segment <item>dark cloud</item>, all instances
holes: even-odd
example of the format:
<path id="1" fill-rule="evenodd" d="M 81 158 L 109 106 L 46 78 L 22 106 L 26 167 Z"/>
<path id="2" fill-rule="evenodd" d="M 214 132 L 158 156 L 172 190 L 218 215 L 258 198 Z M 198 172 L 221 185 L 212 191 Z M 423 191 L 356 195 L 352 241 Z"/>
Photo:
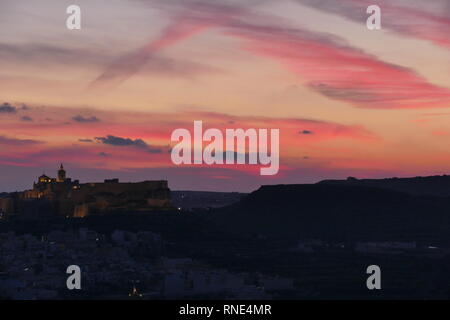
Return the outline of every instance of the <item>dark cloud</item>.
<path id="1" fill-rule="evenodd" d="M 129 138 L 125 138 L 109 135 L 106 137 L 96 137 L 95 139 L 105 144 L 107 144 L 117 146 L 135 146 L 141 148 L 145 147 L 148 145 L 141 139 L 136 139 L 134 140 Z"/>
<path id="2" fill-rule="evenodd" d="M 21 119 L 21 121 L 30 122 L 34 121 L 32 120 L 34 119 L 28 116 L 22 116 Z"/>
<path id="3" fill-rule="evenodd" d="M 159 148 L 153 147 L 149 145 L 141 139 L 136 139 L 134 140 L 129 138 L 125 138 L 109 135 L 106 137 L 96 137 L 95 140 L 104 144 L 115 146 L 130 146 L 138 148 L 146 151 L 150 153 L 161 153 L 163 149 Z"/>
<path id="4" fill-rule="evenodd" d="M 308 135 L 314 134 L 313 133 L 313 132 L 309 130 L 303 130 L 299 131 L 299 134 Z"/>
<path id="5" fill-rule="evenodd" d="M 94 87 L 99 84 L 106 81 L 111 81 L 119 83 L 125 80 L 145 67 L 144 72 L 150 75 L 154 75 L 155 74 L 170 77 L 194 77 L 198 75 L 207 74 L 222 73 L 225 71 L 220 68 L 185 60 L 177 60 L 159 56 L 155 53 L 151 54 L 145 54 L 141 52 L 133 53 L 115 60 L 105 72 L 92 82 L 91 87 Z"/>
<path id="6" fill-rule="evenodd" d="M 85 143 L 90 143 L 94 141 L 91 139 L 80 139 L 77 141 Z"/>
<path id="7" fill-rule="evenodd" d="M 0 43 L 0 62 L 6 62 L 11 61 L 21 63 L 27 63 L 35 65 L 60 64 L 66 65 L 68 60 L 74 65 L 81 66 L 79 65 L 94 66 L 103 65 L 106 61 L 110 61 L 114 59 L 114 55 L 107 50 L 89 50 L 85 48 L 72 48 L 36 43 L 20 44 Z M 145 71 L 151 74 L 157 74 L 165 76 L 183 76 L 187 77 L 199 74 L 206 74 L 218 72 L 224 72 L 220 68 L 182 59 L 180 60 L 164 57 L 156 54 L 145 58 L 146 67 Z M 126 58 L 123 64 L 127 65 Z M 104 77 L 108 80 L 108 74 Z M 126 69 L 125 65 L 121 70 Z M 109 76 L 114 78 L 114 75 Z"/>
<path id="8" fill-rule="evenodd" d="M 0 113 L 11 114 L 13 114 L 17 112 L 17 108 L 6 102 L 1 105 L 0 106 Z"/>
<path id="9" fill-rule="evenodd" d="M 312 84 L 312 83 L 307 86 L 311 89 L 329 98 L 339 100 L 345 101 L 364 102 L 368 103 L 373 102 L 382 101 L 383 99 L 372 92 L 368 89 L 364 88 L 353 88 L 349 87 L 345 88 L 339 88 L 328 85 L 324 83 L 320 83 Z"/>
<path id="10" fill-rule="evenodd" d="M 21 63 L 39 64 L 44 65 L 51 63 L 67 64 L 67 61 L 71 61 L 71 63 L 78 64 L 82 63 L 91 65 L 95 65 L 101 63 L 106 59 L 111 59 L 107 51 L 98 51 L 88 50 L 84 48 L 74 48 L 50 45 L 39 43 L 14 44 L 10 43 L 0 43 L 0 58 L 2 61 L 17 61 Z"/>
<path id="11" fill-rule="evenodd" d="M 222 69 L 194 62 L 181 60 L 177 60 L 159 56 L 155 55 L 148 59 L 146 66 L 144 70 L 150 74 L 156 74 L 171 77 L 169 76 L 188 77 L 204 74 L 208 74 L 224 72 Z"/>
<path id="12" fill-rule="evenodd" d="M 79 115 L 72 117 L 72 120 L 81 123 L 88 123 L 101 122 L 99 121 L 101 120 L 94 116 L 88 117 L 86 117 Z"/>
<path id="13" fill-rule="evenodd" d="M 111 155 L 109 154 L 104 152 L 100 152 L 98 155 L 102 157 L 108 157 Z"/>
<path id="14" fill-rule="evenodd" d="M 41 141 L 34 140 L 28 139 L 21 139 L 11 138 L 4 136 L 0 136 L 0 145 L 15 146 L 20 146 L 33 145 L 41 143 Z"/>

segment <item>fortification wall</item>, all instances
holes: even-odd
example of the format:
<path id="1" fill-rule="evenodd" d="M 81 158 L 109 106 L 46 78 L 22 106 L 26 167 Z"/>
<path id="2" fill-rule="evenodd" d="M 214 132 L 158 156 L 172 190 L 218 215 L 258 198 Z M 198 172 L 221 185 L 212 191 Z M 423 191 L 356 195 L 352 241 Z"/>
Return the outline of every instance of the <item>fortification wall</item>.
<path id="1" fill-rule="evenodd" d="M 121 183 L 114 181 L 109 181 L 101 183 L 89 183 L 81 184 L 59 183 L 48 183 L 32 190 L 28 190 L 23 192 L 18 195 L 17 201 L 12 198 L 4 198 L 0 199 L 0 209 L 5 213 L 17 213 L 21 216 L 28 217 L 38 217 L 44 214 L 50 214 L 71 217 L 84 217 L 90 214 L 101 214 L 111 212 L 134 212 L 149 211 L 163 209 L 171 209 L 170 192 L 167 181 L 147 181 L 135 183 Z"/>
<path id="2" fill-rule="evenodd" d="M 125 192 L 134 192 L 151 191 L 164 189 L 168 189 L 168 185 L 167 181 L 143 181 L 145 182 L 129 183 L 89 183 L 81 184 L 79 190 L 82 192 L 95 192 L 97 193 L 102 192 L 109 193 L 113 193 L 117 194 Z"/>

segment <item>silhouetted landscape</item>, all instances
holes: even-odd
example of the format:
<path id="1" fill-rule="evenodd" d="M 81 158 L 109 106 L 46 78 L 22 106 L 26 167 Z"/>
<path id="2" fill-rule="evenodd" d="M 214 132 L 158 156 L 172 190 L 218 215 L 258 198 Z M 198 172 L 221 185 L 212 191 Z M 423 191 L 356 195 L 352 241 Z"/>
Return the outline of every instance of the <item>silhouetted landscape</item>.
<path id="1" fill-rule="evenodd" d="M 236 232 L 250 232 L 277 235 L 327 238 L 342 241 L 367 240 L 417 240 L 445 242 L 449 239 L 450 215 L 450 197 L 446 196 L 426 195 L 414 195 L 381 187 L 381 182 L 377 187 L 344 183 L 322 183 L 311 185 L 292 185 L 264 186 L 252 193 L 240 202 L 217 211 L 217 220 Z"/>
<path id="2" fill-rule="evenodd" d="M 34 277 L 34 287 L 25 295 L 26 290 L 16 292 L 12 289 L 2 293 L 7 298 L 26 298 L 30 296 L 71 299 L 87 298 L 98 299 L 106 298 L 119 299 L 129 298 L 150 299 L 184 298 L 191 299 L 237 298 L 254 299 L 411 299 L 450 298 L 447 275 L 450 270 L 450 197 L 442 190 L 449 181 L 449 176 L 406 179 L 326 181 L 316 184 L 263 186 L 250 194 L 172 191 L 176 208 L 172 210 L 145 212 L 116 212 L 105 214 L 94 214 L 81 218 L 56 217 L 44 219 L 3 219 L 0 224 L 2 260 L 0 264 L 0 281 L 15 279 L 23 282 L 26 277 Z M 38 290 L 41 279 L 50 265 L 57 269 L 75 261 L 81 266 L 90 270 L 82 293 L 52 290 L 45 284 Z M 367 290 L 365 268 L 373 263 L 383 269 L 383 289 L 376 292 Z M 9 264 L 13 258 L 27 266 L 25 275 L 22 266 L 15 269 Z M 215 209 L 213 203 L 225 205 Z M 54 282 L 65 280 L 56 276 Z"/>

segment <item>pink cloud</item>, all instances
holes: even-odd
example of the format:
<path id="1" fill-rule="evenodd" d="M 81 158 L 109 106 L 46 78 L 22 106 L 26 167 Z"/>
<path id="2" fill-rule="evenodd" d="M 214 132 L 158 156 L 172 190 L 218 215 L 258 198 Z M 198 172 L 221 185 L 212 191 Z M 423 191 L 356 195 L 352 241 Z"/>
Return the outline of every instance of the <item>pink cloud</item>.
<path id="1" fill-rule="evenodd" d="M 436 136 L 440 136 L 447 137 L 450 135 L 450 132 L 448 131 L 438 130 L 440 131 L 436 131 L 432 132 L 432 135 Z"/>
<path id="2" fill-rule="evenodd" d="M 2 129 L 8 132 L 9 136 L 22 135 L 21 141 L 31 142 L 23 145 L 15 144 L 14 157 L 11 156 L 11 149 L 0 151 L 0 157 L 10 165 L 16 160 L 19 165 L 30 164 L 38 166 L 61 161 L 88 168 L 101 167 L 117 170 L 128 168 L 161 167 L 173 167 L 170 158 L 171 133 L 176 129 L 183 128 L 193 131 L 193 120 L 203 120 L 204 130 L 208 128 L 217 128 L 221 130 L 242 128 L 247 129 L 252 128 L 280 129 L 281 157 L 300 149 L 304 152 L 319 143 L 329 141 L 350 140 L 357 144 L 377 143 L 378 137 L 359 125 L 346 125 L 325 121 L 307 119 L 252 117 L 239 116 L 203 111 L 185 110 L 178 112 L 176 117 L 169 113 L 132 112 L 119 111 L 111 112 L 94 110 L 47 107 L 31 108 L 26 112 L 36 120 L 32 122 L 23 122 L 18 119 L 5 122 Z M 80 114 L 82 110 L 94 116 L 100 120 L 93 123 L 63 122 L 74 114 Z M 244 171 L 252 174 L 258 170 L 252 166 L 232 166 L 232 170 Z M 50 112 L 53 119 L 51 123 L 41 118 Z M 289 167 L 302 159 L 289 160 Z M 42 141 L 42 143 L 30 143 L 33 141 Z M 281 164 L 282 169 L 287 168 L 285 164 Z M 11 139 L 4 139 L 10 144 Z"/>
<path id="3" fill-rule="evenodd" d="M 419 108 L 446 107 L 450 106 L 450 90 L 431 84 L 411 70 L 400 66 L 384 62 L 375 57 L 364 52 L 341 43 L 336 38 L 322 37 L 307 31 L 287 31 L 275 29 L 271 32 L 265 29 L 261 31 L 256 28 L 247 27 L 232 31 L 230 35 L 246 39 L 245 49 L 257 55 L 269 57 L 278 61 L 293 73 L 297 75 L 309 88 L 331 99 L 346 101 L 358 107 L 367 108 Z"/>
<path id="4" fill-rule="evenodd" d="M 367 108 L 429 108 L 450 106 L 450 90 L 432 84 L 412 70 L 396 65 L 384 62 L 375 57 L 348 45 L 340 38 L 289 26 L 284 22 L 273 17 L 253 14 L 246 6 L 224 6 L 202 2 L 188 2 L 184 6 L 181 2 L 176 15 L 171 14 L 172 22 L 157 39 L 152 41 L 137 51 L 120 59 L 105 70 L 94 83 L 107 83 L 124 80 L 138 71 L 154 53 L 189 38 L 202 31 L 214 27 L 233 37 L 245 40 L 244 49 L 256 55 L 276 60 L 297 76 L 304 85 L 330 99 L 344 101 L 358 107 Z M 348 5 L 355 5 L 355 1 L 347 0 Z"/>

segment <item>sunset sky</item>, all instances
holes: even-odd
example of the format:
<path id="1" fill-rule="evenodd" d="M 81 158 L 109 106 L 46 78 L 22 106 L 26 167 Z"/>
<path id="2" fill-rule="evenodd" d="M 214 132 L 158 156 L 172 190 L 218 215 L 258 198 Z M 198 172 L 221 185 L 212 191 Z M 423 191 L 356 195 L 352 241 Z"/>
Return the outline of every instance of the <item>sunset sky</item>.
<path id="1" fill-rule="evenodd" d="M 450 0 L 386 0 L 118 0 L 1 0 L 0 6 L 0 192 L 28 189 L 42 172 L 54 177 L 60 163 L 64 163 L 69 176 L 85 182 L 117 177 L 124 181 L 167 179 L 173 190 L 251 191 L 263 184 L 308 183 L 331 178 L 412 176 L 450 173 Z M 179 127 L 193 130 L 193 120 L 202 120 L 206 128 L 280 128 L 280 173 L 275 176 L 259 176 L 259 166 L 238 165 L 206 166 L 175 166 L 170 162 L 171 132 Z M 366 28 L 366 8 L 372 4 L 380 5 L 382 12 L 382 30 L 371 31 Z M 72 4 L 80 5 L 82 14 L 82 30 L 66 29 L 66 8 Z"/>

